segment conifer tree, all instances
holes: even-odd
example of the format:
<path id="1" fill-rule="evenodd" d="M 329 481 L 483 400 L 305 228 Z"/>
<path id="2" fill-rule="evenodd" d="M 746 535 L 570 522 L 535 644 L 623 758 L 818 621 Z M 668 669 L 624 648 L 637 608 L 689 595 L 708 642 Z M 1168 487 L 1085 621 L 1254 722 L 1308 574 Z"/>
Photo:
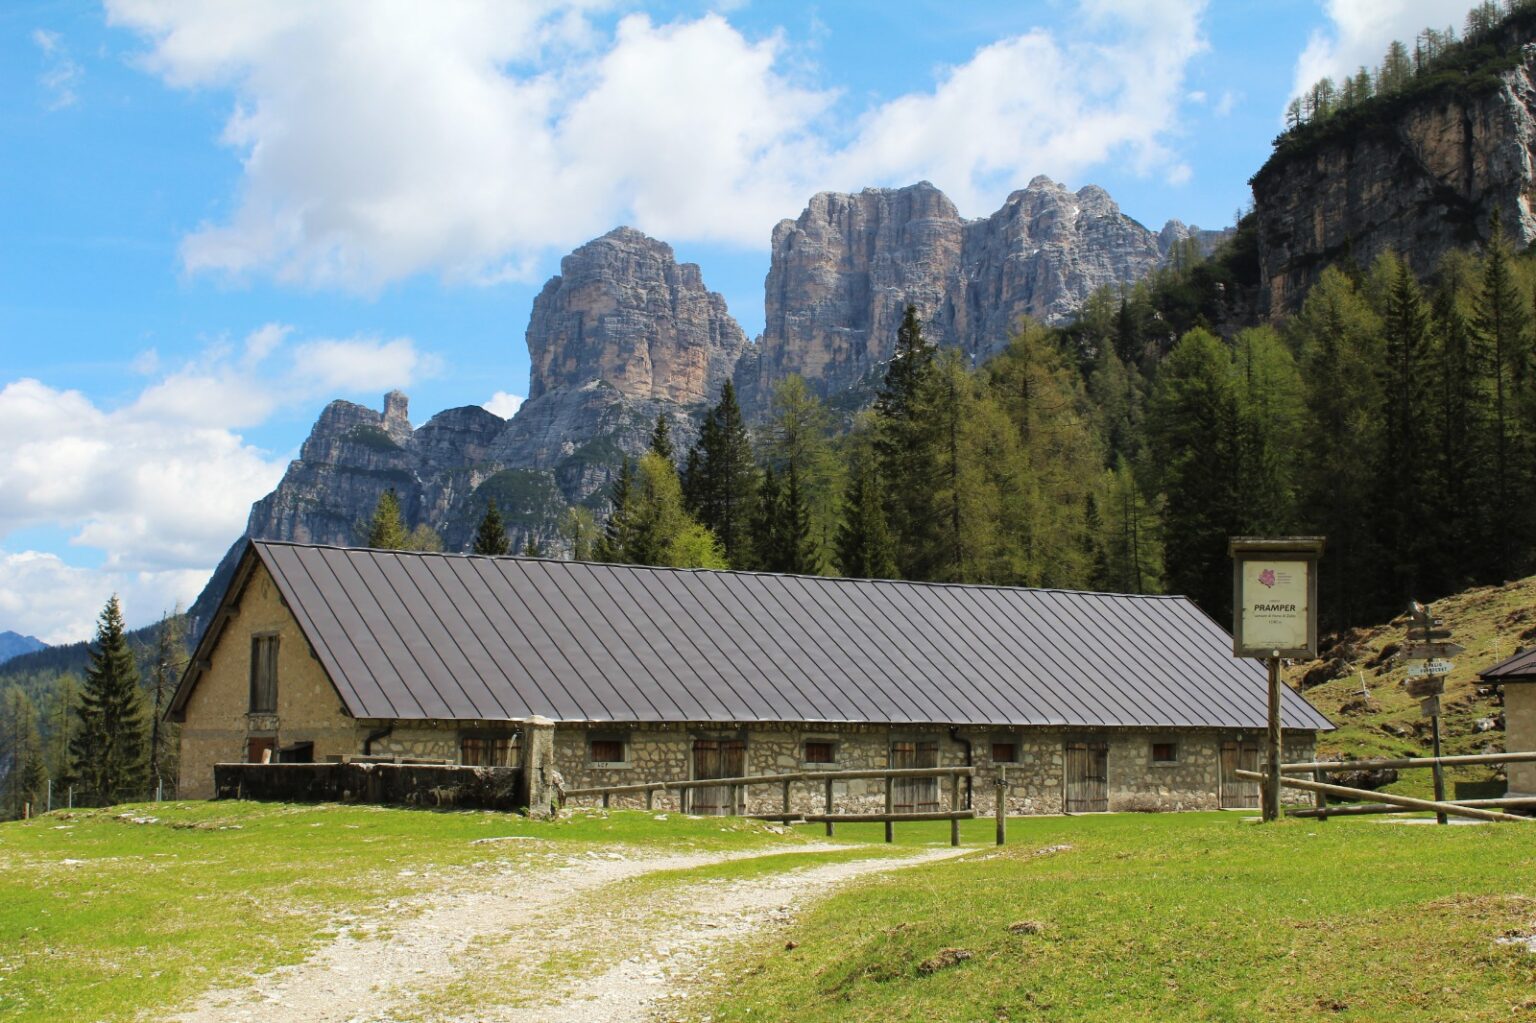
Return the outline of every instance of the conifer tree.
<path id="1" fill-rule="evenodd" d="M 1418 284 L 1406 262 L 1389 253 L 1382 258 L 1383 272 L 1392 278 L 1383 311 L 1384 361 L 1381 368 L 1384 405 L 1381 463 L 1374 469 L 1379 488 L 1377 518 L 1382 527 L 1381 548 L 1393 553 L 1388 562 L 1393 568 L 1383 580 L 1399 603 L 1425 596 L 1424 584 L 1431 581 L 1433 571 L 1428 564 L 1434 556 L 1433 494 L 1440 484 L 1429 427 L 1433 421 L 1431 398 L 1433 345 L 1429 311 L 1424 302 Z"/>
<path id="2" fill-rule="evenodd" d="M 399 503 L 394 491 L 390 489 L 380 495 L 369 523 L 366 539 L 366 546 L 377 549 L 392 550 L 406 550 L 410 544 L 410 535 L 404 526 Z"/>
<path id="3" fill-rule="evenodd" d="M 897 569 L 892 538 L 887 527 L 884 510 L 883 490 L 877 477 L 872 458 L 865 457 L 853 470 L 843 504 L 843 518 L 838 530 L 836 549 L 839 570 L 845 576 L 856 578 L 897 578 Z"/>
<path id="4" fill-rule="evenodd" d="M 782 498 L 778 475 L 773 466 L 769 465 L 764 468 L 757 487 L 757 505 L 754 511 L 751 525 L 752 557 L 750 564 L 741 566 L 764 571 L 780 571 L 773 566 L 777 563 L 781 543 L 779 534 L 782 510 Z"/>
<path id="5" fill-rule="evenodd" d="M 633 490 L 633 465 L 627 457 L 622 461 L 619 473 L 611 485 L 609 497 L 610 509 L 602 534 L 597 540 L 593 553 L 595 559 L 602 562 L 621 563 L 630 561 L 633 544 L 634 525 Z"/>
<path id="6" fill-rule="evenodd" d="M 505 555 L 510 552 L 510 541 L 496 501 L 493 497 L 488 503 L 486 510 L 478 526 L 472 549 L 476 555 L 498 556 Z"/>
<path id="7" fill-rule="evenodd" d="M 938 460 L 940 440 L 932 412 L 936 348 L 925 339 L 915 306 L 908 305 L 898 332 L 896 346 L 875 404 L 877 426 L 875 444 L 879 476 L 887 487 L 886 508 L 888 526 L 893 536 L 899 570 L 904 579 L 929 579 L 937 544 L 936 535 L 942 512 L 936 507 L 935 493 L 939 472 Z"/>
<path id="8" fill-rule="evenodd" d="M 96 636 L 92 645 L 77 713 L 80 727 L 71 743 L 71 772 L 86 800 L 106 805 L 143 795 L 145 776 L 145 732 L 137 666 L 126 639 L 123 620 L 117 596 L 112 595 L 100 616 Z"/>
<path id="9" fill-rule="evenodd" d="M 594 548 L 598 540 L 598 532 L 593 515 L 586 507 L 576 506 L 568 509 L 562 524 L 562 533 L 569 547 L 572 561 L 595 561 Z"/>
<path id="10" fill-rule="evenodd" d="M 546 556 L 545 551 L 542 545 L 539 541 L 536 535 L 530 532 L 520 553 L 522 557 L 537 558 L 542 558 Z"/>
<path id="11" fill-rule="evenodd" d="M 757 546 L 757 558 L 755 567 L 763 571 L 796 574 L 818 574 L 821 569 L 820 555 L 811 533 L 810 511 L 800 484 L 797 465 L 791 460 L 781 485 L 771 466 L 766 470 L 760 490 L 760 509 L 754 536 Z"/>
<path id="12" fill-rule="evenodd" d="M 659 413 L 650 441 L 649 450 L 656 453 L 670 462 L 674 459 L 674 448 L 671 438 L 669 425 L 664 413 Z"/>
<path id="13" fill-rule="evenodd" d="M 37 807 L 38 798 L 48 778 L 38 732 L 36 707 L 21 686 L 12 686 L 0 692 L 0 770 L 0 817 L 21 818 L 27 803 Z"/>
<path id="14" fill-rule="evenodd" d="M 843 469 L 828 440 L 832 432 L 831 416 L 826 406 L 799 375 L 792 374 L 775 385 L 763 449 L 767 462 L 783 472 L 793 464 L 809 519 L 809 529 L 816 562 L 821 563 L 831 546 L 838 519 L 837 490 Z"/>
<path id="15" fill-rule="evenodd" d="M 713 532 L 732 567 L 745 567 L 753 557 L 751 530 L 753 510 L 756 506 L 756 465 L 748 435 L 731 381 L 726 379 L 719 399 L 701 427 L 696 460 L 690 457 L 688 474 L 691 509 L 700 524 Z"/>
<path id="16" fill-rule="evenodd" d="M 632 501 L 632 526 L 627 561 L 637 564 L 678 567 L 725 568 L 712 534 L 689 516 L 683 505 L 680 484 L 673 464 L 655 452 L 648 452 L 641 457 L 635 476 Z"/>
<path id="17" fill-rule="evenodd" d="M 1426 586 L 1434 594 L 1464 589 L 1483 574 L 1491 557 L 1486 553 L 1494 514 L 1487 497 L 1493 493 L 1491 406 L 1491 362 L 1480 337 L 1470 326 L 1464 297 L 1476 293 L 1478 272 L 1473 260 L 1461 253 L 1450 253 L 1440 264 L 1434 300 L 1435 345 L 1432 441 L 1434 453 L 1433 476 L 1438 485 L 1431 497 L 1434 561 Z"/>

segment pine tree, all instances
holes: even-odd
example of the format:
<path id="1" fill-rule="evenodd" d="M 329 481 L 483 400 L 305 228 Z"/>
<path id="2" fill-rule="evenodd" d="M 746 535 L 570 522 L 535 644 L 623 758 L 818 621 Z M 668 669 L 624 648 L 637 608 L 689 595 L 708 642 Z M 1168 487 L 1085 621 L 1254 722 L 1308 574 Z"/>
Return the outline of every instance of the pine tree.
<path id="1" fill-rule="evenodd" d="M 145 775 L 145 732 L 137 666 L 127 642 L 118 598 L 113 594 L 101 614 L 95 640 L 91 648 L 80 703 L 77 708 L 79 730 L 71 742 L 72 774 L 86 799 L 102 806 L 143 795 Z"/>
<path id="2" fill-rule="evenodd" d="M 669 425 L 664 413 L 659 413 L 654 427 L 649 446 L 649 450 L 656 453 L 670 462 L 674 459 L 674 448 L 671 438 Z"/>
<path id="3" fill-rule="evenodd" d="M 688 470 L 690 509 L 701 525 L 713 532 L 732 567 L 745 567 L 753 556 L 751 535 L 752 515 L 755 506 L 756 465 L 748 435 L 731 381 L 727 380 L 723 385 L 720 399 L 710 412 L 701 428 L 696 460 L 690 455 Z"/>
<path id="4" fill-rule="evenodd" d="M 498 556 L 505 555 L 510 552 L 510 541 L 496 501 L 493 497 L 488 503 L 487 508 L 478 526 L 472 549 L 476 555 Z"/>
<path id="5" fill-rule="evenodd" d="M 366 547 L 385 550 L 406 550 L 410 543 L 410 535 L 404 525 L 398 499 L 392 489 L 380 495 L 370 521 L 366 536 Z"/>
<path id="6" fill-rule="evenodd" d="M 856 578 L 897 578 L 897 569 L 892 538 L 887 527 L 884 511 L 883 491 L 871 458 L 866 457 L 854 468 L 843 504 L 843 518 L 838 530 L 836 548 L 838 567 L 844 576 Z"/>
<path id="7" fill-rule="evenodd" d="M 167 778 L 173 782 L 177 776 L 177 726 L 163 720 L 165 710 L 186 665 L 185 619 L 178 607 L 173 613 L 163 615 L 156 632 L 156 648 L 150 688 L 152 701 L 150 725 L 148 782 L 158 793 Z"/>

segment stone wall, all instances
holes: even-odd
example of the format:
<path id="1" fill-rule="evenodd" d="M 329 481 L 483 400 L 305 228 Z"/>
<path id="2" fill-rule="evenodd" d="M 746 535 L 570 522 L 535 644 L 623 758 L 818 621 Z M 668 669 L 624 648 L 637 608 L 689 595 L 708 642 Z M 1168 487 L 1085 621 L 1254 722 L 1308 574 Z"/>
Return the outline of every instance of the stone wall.
<path id="1" fill-rule="evenodd" d="M 270 738 L 277 749 L 303 742 L 314 742 L 314 759 L 321 760 L 332 754 L 360 752 L 362 729 L 341 707 L 341 700 L 290 612 L 283 604 L 266 567 L 257 564 L 241 598 L 238 613 L 227 624 L 185 708 L 185 720 L 180 735 L 180 774 L 177 794 L 182 798 L 208 798 L 214 795 L 213 764 L 245 762 L 250 738 Z M 257 634 L 278 636 L 277 697 L 276 714 L 249 714 L 251 641 Z"/>
<path id="2" fill-rule="evenodd" d="M 910 739 L 937 741 L 940 766 L 965 765 L 968 739 L 977 774 L 968 786 L 962 779 L 960 806 L 970 805 L 983 815 L 994 812 L 994 782 L 1000 766 L 1006 767 L 1009 814 L 1059 814 L 1063 808 L 1066 741 L 1088 735 L 1056 729 L 955 729 L 953 736 L 948 726 L 902 728 L 868 725 L 753 724 L 735 728 L 669 723 L 618 727 L 560 724 L 555 733 L 555 759 L 566 789 L 692 779 L 691 749 L 695 739 L 738 739 L 746 741 L 744 775 L 888 768 L 892 741 Z M 1240 733 L 1190 729 L 1177 730 L 1105 729 L 1091 735 L 1108 743 L 1109 810 L 1210 810 L 1218 807 L 1221 742 Z M 834 812 L 875 812 L 884 808 L 884 780 L 834 781 Z M 809 780 L 791 785 L 791 810 L 803 813 L 825 812 L 824 785 Z M 782 808 L 782 789 L 775 784 L 750 787 L 745 806 L 750 813 L 776 813 Z M 622 741 L 627 760 L 619 764 L 593 764 L 588 757 L 591 740 Z M 1308 733 L 1290 733 L 1283 754 L 1286 761 L 1312 758 L 1314 741 Z M 805 741 L 833 741 L 835 763 L 807 764 L 801 759 Z M 1175 741 L 1177 760 L 1168 764 L 1152 763 L 1152 742 Z M 674 791 L 655 793 L 655 809 L 690 809 Z M 1012 743 L 1016 760 L 1001 766 L 992 760 L 993 743 Z M 614 795 L 610 805 L 616 808 L 643 808 L 644 795 Z M 950 786 L 943 778 L 936 783 L 941 807 L 950 809 Z M 1305 802 L 1304 793 L 1290 792 L 1287 801 Z M 596 802 L 584 796 L 574 803 Z"/>
<path id="3" fill-rule="evenodd" d="M 1511 683 L 1504 686 L 1507 751 L 1536 751 L 1536 683 Z M 1508 764 L 1508 794 L 1536 795 L 1536 763 Z"/>

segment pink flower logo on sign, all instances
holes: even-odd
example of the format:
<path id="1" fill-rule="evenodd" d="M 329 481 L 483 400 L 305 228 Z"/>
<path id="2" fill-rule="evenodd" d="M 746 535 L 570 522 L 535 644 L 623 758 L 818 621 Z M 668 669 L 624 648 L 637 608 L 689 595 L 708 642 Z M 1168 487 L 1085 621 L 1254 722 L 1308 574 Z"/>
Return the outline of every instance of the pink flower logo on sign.
<path id="1" fill-rule="evenodd" d="M 1258 577 L 1258 581 L 1264 586 L 1272 588 L 1276 584 L 1275 570 L 1266 568 L 1262 570 Z"/>

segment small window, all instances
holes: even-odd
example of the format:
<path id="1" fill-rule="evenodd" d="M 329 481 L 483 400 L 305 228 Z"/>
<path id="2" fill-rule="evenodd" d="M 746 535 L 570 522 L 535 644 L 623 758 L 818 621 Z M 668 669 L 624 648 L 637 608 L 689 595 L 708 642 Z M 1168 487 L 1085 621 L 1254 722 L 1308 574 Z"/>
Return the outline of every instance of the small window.
<path id="1" fill-rule="evenodd" d="M 251 713 L 276 713 L 277 680 L 278 636 L 269 636 L 252 637 L 250 677 L 250 697 L 249 708 Z"/>
<path id="2" fill-rule="evenodd" d="M 461 764 L 468 766 L 503 767 L 513 766 L 513 752 L 515 747 L 511 736 L 482 736 L 478 737 L 464 737 L 461 741 Z"/>
<path id="3" fill-rule="evenodd" d="M 1151 751 L 1152 763 L 1169 764 L 1178 762 L 1178 746 L 1176 742 L 1166 741 L 1152 742 Z"/>
<path id="4" fill-rule="evenodd" d="M 992 762 L 997 763 L 1017 763 L 1017 745 L 1012 742 L 992 742 Z"/>
<path id="5" fill-rule="evenodd" d="M 809 740 L 804 743 L 803 754 L 803 763 L 831 764 L 835 762 L 835 743 L 827 740 Z"/>
<path id="6" fill-rule="evenodd" d="M 593 763 L 622 763 L 626 762 L 625 751 L 625 744 L 622 740 L 614 739 L 595 739 L 590 741 L 589 747 L 590 753 L 589 760 Z"/>

